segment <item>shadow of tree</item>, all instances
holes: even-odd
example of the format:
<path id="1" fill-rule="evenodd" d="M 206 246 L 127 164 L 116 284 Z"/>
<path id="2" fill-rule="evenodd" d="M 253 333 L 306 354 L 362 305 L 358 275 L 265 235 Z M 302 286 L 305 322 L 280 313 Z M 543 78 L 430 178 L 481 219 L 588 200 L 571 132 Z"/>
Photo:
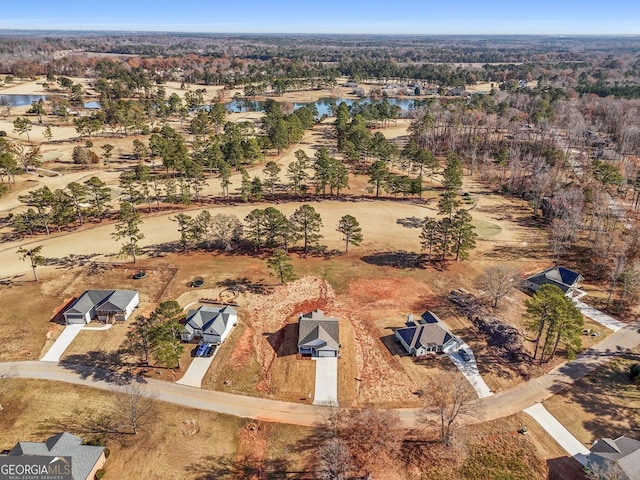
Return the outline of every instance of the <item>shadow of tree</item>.
<path id="1" fill-rule="evenodd" d="M 228 279 L 218 282 L 216 286 L 227 288 L 235 291 L 239 293 L 245 293 L 245 292 L 264 295 L 271 293 L 272 289 L 268 287 L 262 282 L 254 282 L 246 277 L 235 279 Z"/>
<path id="2" fill-rule="evenodd" d="M 616 350 L 609 350 L 603 355 L 617 358 L 589 373 L 588 365 L 571 368 L 572 363 L 565 366 L 559 370 L 574 375 L 585 375 L 570 388 L 561 392 L 562 396 L 570 403 L 578 404 L 586 413 L 590 414 L 583 422 L 583 427 L 592 434 L 594 440 L 601 437 L 615 438 L 621 435 L 627 435 L 629 431 L 637 431 L 640 427 L 640 413 L 637 408 L 640 404 L 640 388 L 629 379 L 628 371 L 630 364 L 640 362 L 640 355 L 633 352 L 620 352 Z"/>
<path id="3" fill-rule="evenodd" d="M 263 479 L 317 480 L 316 472 L 291 470 L 287 459 L 283 458 L 267 459 L 258 459 L 246 456 L 239 459 L 232 459 L 222 456 L 206 456 L 198 462 L 188 466 L 187 470 L 195 480 L 234 480 L 258 478 Z"/>
<path id="4" fill-rule="evenodd" d="M 91 254 L 81 255 L 71 254 L 65 257 L 55 258 L 46 258 L 44 264 L 44 265 L 49 266 L 53 266 L 59 269 L 63 269 L 75 267 L 80 266 L 84 266 L 90 263 L 93 259 L 101 254 L 96 253 Z"/>
<path id="5" fill-rule="evenodd" d="M 146 383 L 144 377 L 133 374 L 133 369 L 135 365 L 124 362 L 122 358 L 124 352 L 120 351 L 112 351 L 108 352 L 100 350 L 96 351 L 90 351 L 86 353 L 67 356 L 61 360 L 60 365 L 64 368 L 74 372 L 84 379 L 90 379 L 98 381 L 104 381 L 118 385 L 127 384 L 133 382 Z"/>
<path id="6" fill-rule="evenodd" d="M 424 220 L 423 218 L 413 217 L 408 217 L 404 218 L 397 219 L 396 223 L 401 225 L 406 228 L 420 228 L 423 226 Z"/>
<path id="7" fill-rule="evenodd" d="M 26 276 L 23 274 L 16 274 L 18 275 L 13 275 L 4 277 L 0 277 L 0 286 L 9 286 L 13 285 L 14 282 L 21 278 Z"/>
<path id="8" fill-rule="evenodd" d="M 413 252 L 401 251 L 395 252 L 382 252 L 361 257 L 361 260 L 369 264 L 379 266 L 388 266 L 400 269 L 425 269 L 426 255 Z"/>

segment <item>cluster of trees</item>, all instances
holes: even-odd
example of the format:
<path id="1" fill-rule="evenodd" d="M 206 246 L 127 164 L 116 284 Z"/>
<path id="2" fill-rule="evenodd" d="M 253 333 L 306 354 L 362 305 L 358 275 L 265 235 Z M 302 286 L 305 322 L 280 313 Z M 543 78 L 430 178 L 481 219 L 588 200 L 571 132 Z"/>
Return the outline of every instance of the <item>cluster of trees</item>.
<path id="1" fill-rule="evenodd" d="M 181 306 L 175 301 L 166 301 L 159 304 L 157 308 L 147 317 L 138 314 L 131 324 L 122 348 L 126 353 L 140 357 L 146 366 L 150 365 L 150 359 L 154 361 L 156 366 L 162 366 L 168 368 L 180 368 L 180 358 L 185 349 L 179 338 L 184 326 L 179 321 L 183 315 Z"/>
<path id="2" fill-rule="evenodd" d="M 71 182 L 63 189 L 57 189 L 53 191 L 47 186 L 40 187 L 18 197 L 21 202 L 29 207 L 26 211 L 14 214 L 11 220 L 14 230 L 19 233 L 31 235 L 42 232 L 49 234 L 53 226 L 59 231 L 76 223 L 82 225 L 88 221 L 102 219 L 111 199 L 111 190 L 99 177 L 94 176 L 82 183 Z"/>
<path id="3" fill-rule="evenodd" d="M 0 193 L 6 189 L 11 188 L 12 183 L 15 184 L 15 174 L 21 170 L 25 172 L 30 169 L 40 167 L 42 156 L 40 146 L 32 144 L 28 145 L 18 142 L 12 142 L 0 136 Z M 6 177 L 6 185 L 5 182 L 5 175 Z"/>
<path id="4" fill-rule="evenodd" d="M 304 131 L 311 128 L 315 124 L 314 116 L 317 112 L 312 112 L 310 108 L 305 106 L 297 109 L 292 113 L 286 116 L 283 112 L 281 104 L 269 98 L 265 103 L 263 107 L 265 114 L 262 120 L 262 126 L 267 140 L 269 148 L 276 148 L 278 153 L 292 144 L 300 141 L 303 137 Z"/>
<path id="5" fill-rule="evenodd" d="M 235 215 L 225 214 L 211 215 L 206 209 L 194 217 L 185 213 L 178 213 L 172 220 L 176 222 L 182 249 L 186 250 L 192 241 L 227 250 L 237 247 L 242 240 L 246 240 L 255 251 L 266 249 L 280 249 L 287 252 L 302 241 L 301 249 L 304 254 L 311 250 L 322 250 L 320 231 L 323 225 L 321 215 L 309 204 L 303 204 L 288 217 L 274 207 L 252 210 L 245 218 L 243 223 Z M 345 215 L 340 219 L 336 230 L 342 234 L 347 252 L 349 245 L 359 245 L 363 238 L 362 231 L 356 218 L 350 215 Z"/>
<path id="6" fill-rule="evenodd" d="M 554 285 L 549 284 L 543 286 L 535 292 L 532 298 L 525 301 L 527 320 L 526 328 L 535 335 L 535 346 L 532 361 L 537 361 L 541 364 L 549 361 L 555 356 L 559 345 L 563 346 L 569 359 L 573 359 L 575 355 L 581 348 L 581 337 L 583 326 L 583 316 L 571 299 L 565 296 L 561 289 Z"/>
<path id="7" fill-rule="evenodd" d="M 462 185 L 462 167 L 459 157 L 453 152 L 448 152 L 447 157 L 447 164 L 443 174 L 443 184 L 444 190 L 438 203 L 439 213 L 442 217 L 438 220 L 432 219 L 428 217 L 424 220 L 420 237 L 423 250 L 428 251 L 429 259 L 438 256 L 443 263 L 447 255 L 455 255 L 455 260 L 463 260 L 468 258 L 469 251 L 475 247 L 475 227 L 471 224 L 472 218 L 467 210 L 460 208 L 459 191 Z"/>

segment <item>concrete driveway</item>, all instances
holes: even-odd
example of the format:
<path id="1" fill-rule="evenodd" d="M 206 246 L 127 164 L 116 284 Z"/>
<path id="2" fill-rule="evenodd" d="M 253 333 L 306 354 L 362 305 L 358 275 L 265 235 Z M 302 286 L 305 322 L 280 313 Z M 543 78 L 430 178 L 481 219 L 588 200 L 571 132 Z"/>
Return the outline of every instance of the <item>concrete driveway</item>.
<path id="1" fill-rule="evenodd" d="M 83 330 L 107 330 L 111 328 L 113 324 L 106 324 L 99 327 L 95 326 L 91 326 L 84 324 L 73 324 L 71 325 L 66 325 L 65 328 L 58 338 L 43 357 L 39 361 L 43 361 L 59 362 L 60 358 L 82 329 Z"/>
<path id="2" fill-rule="evenodd" d="M 546 430 L 553 439 L 575 459 L 583 465 L 587 464 L 587 456 L 590 450 L 577 439 L 548 412 L 542 403 L 537 403 L 532 406 L 522 410 L 529 415 Z"/>
<path id="3" fill-rule="evenodd" d="M 575 301 L 576 306 L 581 312 L 585 316 L 600 324 L 609 329 L 615 332 L 625 327 L 626 324 L 580 301 Z"/>
<path id="4" fill-rule="evenodd" d="M 315 357 L 312 359 L 316 361 L 315 390 L 313 405 L 338 405 L 337 392 L 337 367 L 338 357 Z"/>
<path id="5" fill-rule="evenodd" d="M 194 357 L 189 367 L 181 379 L 174 383 L 200 388 L 201 388 L 202 379 L 208 370 L 219 348 L 216 347 L 211 357 Z"/>
<path id="6" fill-rule="evenodd" d="M 84 327 L 84 324 L 74 324 L 65 326 L 63 331 L 46 353 L 39 361 L 54 362 L 59 362 L 60 358 L 64 353 L 65 351 Z"/>
<path id="7" fill-rule="evenodd" d="M 472 351 L 466 343 L 460 341 L 458 346 L 449 348 L 445 350 L 446 354 L 474 388 L 479 398 L 485 398 L 493 395 L 493 393 L 486 384 L 480 374 L 477 365 L 475 357 Z M 462 359 L 458 352 L 459 348 L 464 348 L 470 357 L 468 362 Z"/>

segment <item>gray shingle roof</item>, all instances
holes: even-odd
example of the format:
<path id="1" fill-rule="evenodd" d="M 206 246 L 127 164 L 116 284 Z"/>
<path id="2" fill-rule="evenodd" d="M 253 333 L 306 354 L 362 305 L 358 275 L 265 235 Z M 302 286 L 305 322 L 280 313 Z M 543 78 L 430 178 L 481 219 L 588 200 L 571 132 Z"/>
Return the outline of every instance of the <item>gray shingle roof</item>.
<path id="1" fill-rule="evenodd" d="M 421 317 L 421 321 L 418 325 L 415 321 L 413 325 L 408 324 L 408 327 L 398 328 L 396 332 L 405 342 L 411 348 L 418 349 L 421 347 L 427 348 L 431 346 L 442 346 L 450 340 L 455 338 L 447 329 L 443 327 L 437 315 L 427 310 Z"/>
<path id="2" fill-rule="evenodd" d="M 583 280 L 583 277 L 578 273 L 564 267 L 552 267 L 542 272 L 527 278 L 528 281 L 537 285 L 552 284 L 558 286 L 563 292 L 567 292 L 571 288 L 575 286 L 579 281 Z"/>
<path id="3" fill-rule="evenodd" d="M 219 335 L 223 334 L 230 319 L 230 315 L 237 315 L 237 311 L 229 306 L 220 307 L 210 306 L 202 306 L 197 309 L 188 311 L 184 326 L 186 332 L 191 333 L 196 329 L 198 329 L 209 334 Z"/>
<path id="4" fill-rule="evenodd" d="M 137 294 L 137 291 L 125 290 L 87 290 L 63 313 L 74 313 L 84 315 L 96 306 L 96 311 L 106 313 L 115 313 L 125 311 L 126 307 Z"/>
<path id="5" fill-rule="evenodd" d="M 337 351 L 339 348 L 339 322 L 337 318 L 325 317 L 323 310 L 315 310 L 299 316 L 299 328 L 298 347 L 307 348 L 313 348 L 317 350 L 332 350 Z"/>
<path id="6" fill-rule="evenodd" d="M 590 450 L 592 454 L 617 463 L 630 480 L 640 478 L 640 441 L 623 436 L 614 439 L 608 438 L 604 438 L 597 440 Z"/>
<path id="7" fill-rule="evenodd" d="M 8 455 L 13 456 L 20 456 L 24 455 L 39 456 L 68 456 L 72 457 L 72 475 L 74 480 L 85 480 L 100 458 L 104 451 L 105 447 L 82 445 L 82 439 L 67 432 L 64 432 L 48 438 L 45 442 L 18 442 Z"/>

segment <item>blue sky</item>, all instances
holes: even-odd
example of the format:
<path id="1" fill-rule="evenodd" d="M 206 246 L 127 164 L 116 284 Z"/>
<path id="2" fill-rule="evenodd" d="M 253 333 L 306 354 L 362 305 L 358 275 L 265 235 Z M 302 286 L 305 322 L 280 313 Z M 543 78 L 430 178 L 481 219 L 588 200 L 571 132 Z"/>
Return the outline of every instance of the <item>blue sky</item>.
<path id="1" fill-rule="evenodd" d="M 311 33 L 482 34 L 640 34 L 640 0 L 460 0 L 454 1 L 432 0 L 399 1 L 389 0 L 264 0 L 221 1 L 217 0 L 126 0 L 58 0 L 29 0 L 25 1 L 5 0 L 0 11 L 0 29 L 40 29 L 123 30 L 204 32 Z"/>

